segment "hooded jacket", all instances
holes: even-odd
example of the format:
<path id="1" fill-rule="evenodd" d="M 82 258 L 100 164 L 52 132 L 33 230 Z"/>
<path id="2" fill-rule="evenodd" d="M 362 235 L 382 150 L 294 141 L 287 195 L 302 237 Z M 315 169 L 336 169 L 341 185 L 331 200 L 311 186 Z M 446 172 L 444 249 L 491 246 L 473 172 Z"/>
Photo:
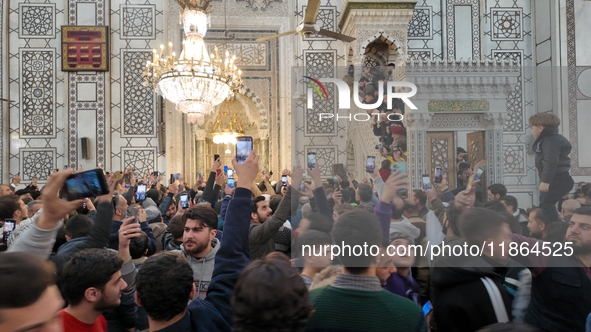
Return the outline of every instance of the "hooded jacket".
<path id="1" fill-rule="evenodd" d="M 511 308 L 512 298 L 503 285 L 506 268 L 494 268 L 484 257 L 443 256 L 435 260 L 435 267 L 432 271 L 431 278 L 431 288 L 433 311 L 437 325 L 439 331 L 462 331 L 471 332 L 476 331 L 485 326 L 497 323 L 495 312 L 489 295 L 481 279 L 486 277 L 493 281 L 501 293 L 508 316 L 511 320 Z"/>
<path id="2" fill-rule="evenodd" d="M 566 173 L 570 170 L 570 160 L 569 156 L 572 147 L 569 141 L 563 136 L 558 133 L 558 127 L 545 127 L 538 139 L 534 142 L 532 147 L 534 152 L 536 153 L 535 164 L 542 183 L 551 183 L 555 175 Z"/>
<path id="3" fill-rule="evenodd" d="M 211 282 L 215 261 L 215 256 L 220 247 L 220 242 L 216 237 L 212 241 L 213 250 L 204 257 L 202 258 L 196 258 L 185 252 L 184 245 L 181 245 L 181 249 L 176 251 L 182 254 L 189 262 L 193 271 L 194 280 L 199 299 L 205 299 L 210 281 Z"/>

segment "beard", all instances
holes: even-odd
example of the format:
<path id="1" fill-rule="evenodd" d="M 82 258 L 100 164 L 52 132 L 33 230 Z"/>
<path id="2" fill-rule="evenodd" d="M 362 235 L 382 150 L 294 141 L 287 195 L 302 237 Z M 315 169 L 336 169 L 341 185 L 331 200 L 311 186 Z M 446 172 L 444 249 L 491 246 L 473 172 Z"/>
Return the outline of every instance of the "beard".
<path id="1" fill-rule="evenodd" d="M 119 306 L 121 302 L 120 299 L 120 295 L 115 299 L 110 299 L 103 296 L 101 298 L 94 306 L 94 310 L 98 312 L 102 312 L 108 309 L 115 308 Z"/>
<path id="2" fill-rule="evenodd" d="M 210 245 L 211 241 L 206 241 L 199 243 L 201 242 L 188 241 L 190 242 L 185 242 L 184 246 L 185 250 L 186 253 L 192 255 L 192 256 L 197 255 L 202 252 L 206 250 L 209 245 Z M 194 246 L 190 249 L 189 250 L 186 246 L 187 243 L 190 243 Z"/>
<path id="3" fill-rule="evenodd" d="M 584 255 L 591 254 L 591 244 L 587 243 L 583 243 L 575 245 L 573 242 L 572 246 L 574 255 Z"/>
<path id="4" fill-rule="evenodd" d="M 530 237 L 537 239 L 542 239 L 542 232 L 534 232 L 530 230 Z"/>

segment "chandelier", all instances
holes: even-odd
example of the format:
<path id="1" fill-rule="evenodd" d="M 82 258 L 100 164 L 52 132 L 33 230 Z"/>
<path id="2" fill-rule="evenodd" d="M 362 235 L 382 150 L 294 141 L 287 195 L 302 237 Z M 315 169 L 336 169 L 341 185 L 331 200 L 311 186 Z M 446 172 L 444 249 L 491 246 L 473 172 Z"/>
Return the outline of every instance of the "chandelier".
<path id="1" fill-rule="evenodd" d="M 236 137 L 244 135 L 243 129 L 237 117 L 236 113 L 233 113 L 232 117 L 229 116 L 230 112 L 228 110 L 229 107 L 226 107 L 226 110 L 220 110 L 222 111 L 219 118 L 217 119 L 213 129 L 213 142 L 216 144 L 236 144 Z M 222 105 L 223 106 L 227 105 L 230 102 L 226 101 L 226 104 Z"/>
<path id="2" fill-rule="evenodd" d="M 188 114 L 188 120 L 193 123 L 203 124 L 204 116 L 211 113 L 216 105 L 231 97 L 242 88 L 241 72 L 235 64 L 236 56 L 230 56 L 226 50 L 224 59 L 220 55 L 216 46 L 213 53 L 209 55 L 203 39 L 206 33 L 210 22 L 207 10 L 210 0 L 176 0 L 184 10 L 181 16 L 185 35 L 180 56 L 172 51 L 173 44 L 169 42 L 166 54 L 163 45 L 160 46 L 160 53 L 153 49 L 153 60 L 147 62 L 144 74 L 144 86 L 149 86 L 166 99 L 176 104 L 176 110 Z"/>

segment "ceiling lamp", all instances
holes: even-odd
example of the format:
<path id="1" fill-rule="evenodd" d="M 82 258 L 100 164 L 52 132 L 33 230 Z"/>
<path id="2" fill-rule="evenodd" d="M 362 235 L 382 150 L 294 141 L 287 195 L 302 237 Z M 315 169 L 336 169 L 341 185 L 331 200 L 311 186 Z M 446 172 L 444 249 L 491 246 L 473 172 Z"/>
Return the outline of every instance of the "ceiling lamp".
<path id="1" fill-rule="evenodd" d="M 228 110 L 229 106 L 228 106 L 223 109 L 219 118 L 217 119 L 213 129 L 213 142 L 216 144 L 236 144 L 236 138 L 245 134 L 235 112 L 231 118 Z M 229 104 L 227 101 L 222 107 Z"/>
<path id="2" fill-rule="evenodd" d="M 226 50 L 224 59 L 219 56 L 217 46 L 213 54 L 209 55 L 203 39 L 210 23 L 207 8 L 211 0 L 175 0 L 184 10 L 181 16 L 185 35 L 183 43 L 183 49 L 179 57 L 172 50 L 173 43 L 169 43 L 166 54 L 162 44 L 159 53 L 153 49 L 153 60 L 147 62 L 144 74 L 144 86 L 151 86 L 156 93 L 160 93 L 164 98 L 176 104 L 176 109 L 183 113 L 201 115 L 192 117 L 193 123 L 203 124 L 203 115 L 210 114 L 216 106 L 242 88 L 241 72 L 235 64 L 236 56 L 231 56 Z"/>

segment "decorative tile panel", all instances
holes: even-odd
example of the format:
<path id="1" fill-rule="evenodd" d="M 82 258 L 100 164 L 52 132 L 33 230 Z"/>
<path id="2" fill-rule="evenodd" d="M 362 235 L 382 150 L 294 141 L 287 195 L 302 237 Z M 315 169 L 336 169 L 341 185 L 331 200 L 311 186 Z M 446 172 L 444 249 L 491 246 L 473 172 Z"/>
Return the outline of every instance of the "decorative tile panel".
<path id="1" fill-rule="evenodd" d="M 523 91 L 523 71 L 522 71 L 515 86 L 513 91 L 507 96 L 507 115 L 505 119 L 505 126 L 504 130 L 507 132 L 522 132 L 524 129 L 524 114 Z M 517 60 L 521 66 L 523 59 L 523 50 L 506 51 L 493 50 L 493 58 L 496 60 Z"/>
<path id="2" fill-rule="evenodd" d="M 155 28 L 155 11 L 156 5 L 120 5 L 121 19 L 121 30 L 120 39 L 156 39 Z"/>
<path id="3" fill-rule="evenodd" d="M 473 114 L 460 115 L 452 114 L 441 115 L 433 114 L 431 120 L 429 127 L 432 128 L 456 128 L 479 127 L 484 127 L 481 116 Z"/>
<path id="4" fill-rule="evenodd" d="M 337 32 L 335 24 L 337 13 L 337 8 L 333 6 L 331 7 L 321 6 L 318 12 L 316 23 L 319 27 L 321 29 Z M 334 39 L 320 35 L 316 35 L 302 38 L 305 40 L 334 40 Z M 305 13 L 307 6 L 303 6 L 302 12 Z"/>
<path id="5" fill-rule="evenodd" d="M 156 115 L 155 108 L 156 102 L 152 88 L 143 86 L 143 77 L 142 73 L 147 61 L 152 59 L 152 52 L 144 50 L 127 50 L 123 49 L 121 52 L 122 94 L 122 124 L 123 130 L 122 137 L 128 137 L 132 136 L 143 137 L 156 137 Z"/>
<path id="6" fill-rule="evenodd" d="M 155 170 L 155 163 L 157 152 L 157 148 L 121 148 L 122 161 L 121 168 L 122 170 L 128 167 L 133 167 L 135 174 L 142 175 L 147 172 L 151 172 Z"/>
<path id="7" fill-rule="evenodd" d="M 236 62 L 240 68 L 252 67 L 252 69 L 260 68 L 263 69 L 268 69 L 269 64 L 267 60 L 268 55 L 267 44 L 266 42 L 244 42 L 242 43 L 237 42 L 233 43 L 207 43 L 206 45 L 209 55 L 213 53 L 216 45 L 220 54 L 224 54 L 226 51 L 236 56 Z"/>
<path id="8" fill-rule="evenodd" d="M 523 10 L 522 8 L 491 8 L 491 29 L 492 33 L 491 38 L 493 41 L 498 40 L 523 40 L 523 28 L 522 24 Z"/>
<path id="9" fill-rule="evenodd" d="M 22 148 L 19 150 L 20 162 L 20 170 L 23 183 L 28 183 L 35 178 L 41 182 L 43 182 L 47 180 L 51 171 L 56 168 L 56 149 L 54 148 L 33 149 L 29 148 Z"/>
<path id="10" fill-rule="evenodd" d="M 305 125 L 304 136 L 333 136 L 337 135 L 336 129 L 336 121 L 333 119 L 327 119 L 319 120 L 319 113 L 326 113 L 335 114 L 337 93 L 334 85 L 329 83 L 325 86 L 329 96 L 327 99 L 320 98 L 316 93 L 312 94 L 314 102 L 314 109 L 305 108 Z M 336 51 L 331 50 L 325 51 L 304 51 L 304 58 L 306 75 L 317 79 L 324 78 L 335 78 Z"/>
<path id="11" fill-rule="evenodd" d="M 55 15 L 55 4 L 27 4 L 21 3 L 19 6 L 19 38 L 36 39 L 36 38 L 51 39 L 55 38 L 56 34 Z"/>
<path id="12" fill-rule="evenodd" d="M 431 49 L 411 49 L 409 48 L 407 52 L 408 56 L 408 60 L 419 60 L 426 61 L 433 60 L 433 50 Z"/>
<path id="13" fill-rule="evenodd" d="M 525 156 L 526 150 L 524 145 L 509 145 L 505 144 L 503 154 L 504 156 L 503 160 L 504 170 L 504 175 L 526 175 L 525 160 Z"/>
<path id="14" fill-rule="evenodd" d="M 332 168 L 334 164 L 338 163 L 337 154 L 337 146 L 328 146 L 314 145 L 312 146 L 304 146 L 304 155 L 306 155 L 310 152 L 316 153 L 318 164 L 322 165 L 321 170 L 321 177 L 332 177 Z"/>
<path id="15" fill-rule="evenodd" d="M 454 9 L 455 6 L 471 6 L 472 40 L 473 49 L 472 50 L 472 59 L 479 59 L 481 54 L 480 47 L 481 49 L 480 36 L 480 0 L 446 0 L 446 15 L 447 37 L 447 59 L 456 59 L 455 43 L 456 44 L 455 38 Z"/>
<path id="16" fill-rule="evenodd" d="M 19 51 L 21 68 L 20 69 L 21 76 L 20 93 L 22 101 L 21 108 L 21 137 L 54 137 L 56 133 L 55 124 L 55 62 L 55 49 L 44 49 L 22 48 Z"/>
<path id="17" fill-rule="evenodd" d="M 432 7 L 421 7 L 417 6 L 414 10 L 413 16 L 408 26 L 408 40 L 417 39 L 432 39 L 432 18 L 433 14 L 432 11 Z"/>

